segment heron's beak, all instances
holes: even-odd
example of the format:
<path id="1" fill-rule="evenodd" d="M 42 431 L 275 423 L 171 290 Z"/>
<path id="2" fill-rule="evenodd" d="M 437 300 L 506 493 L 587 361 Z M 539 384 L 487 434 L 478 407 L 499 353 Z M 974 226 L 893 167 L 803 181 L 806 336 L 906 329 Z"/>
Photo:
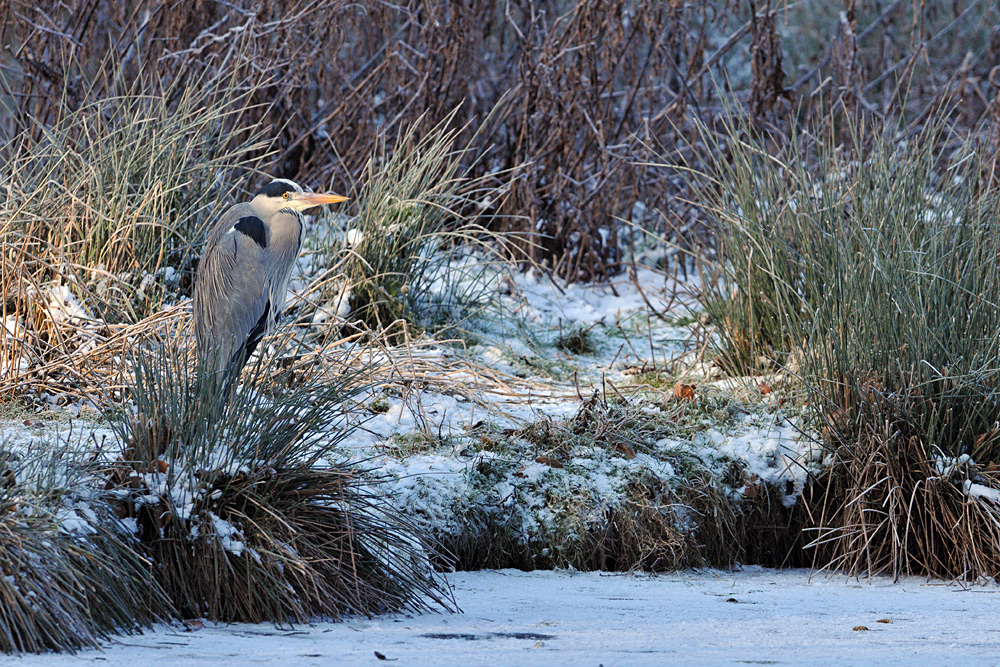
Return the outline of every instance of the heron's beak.
<path id="1" fill-rule="evenodd" d="M 334 194 L 312 193 L 299 193 L 294 195 L 293 202 L 290 202 L 295 209 L 301 211 L 310 208 L 322 205 L 339 203 L 347 200 L 348 197 Z"/>

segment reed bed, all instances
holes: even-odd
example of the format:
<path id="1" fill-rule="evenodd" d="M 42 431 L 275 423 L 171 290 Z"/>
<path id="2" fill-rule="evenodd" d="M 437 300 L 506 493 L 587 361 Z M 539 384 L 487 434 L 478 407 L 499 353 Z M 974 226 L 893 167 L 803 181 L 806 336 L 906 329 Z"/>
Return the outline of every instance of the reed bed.
<path id="1" fill-rule="evenodd" d="M 829 466 L 816 482 L 812 515 L 816 564 L 852 573 L 927 574 L 935 576 L 969 578 L 998 575 L 997 547 L 997 423 L 1000 418 L 996 382 L 1000 367 L 999 198 L 983 179 L 983 162 L 991 158 L 976 144 L 955 140 L 941 123 L 898 142 L 898 131 L 852 125 L 847 143 L 839 132 L 794 135 L 787 144 L 754 137 L 732 126 L 726 160 L 716 159 L 714 175 L 706 185 L 712 211 L 725 227 L 719 278 L 705 281 L 704 304 L 721 334 L 720 363 L 740 373 L 779 369 L 800 379 L 821 438 L 829 450 Z"/>

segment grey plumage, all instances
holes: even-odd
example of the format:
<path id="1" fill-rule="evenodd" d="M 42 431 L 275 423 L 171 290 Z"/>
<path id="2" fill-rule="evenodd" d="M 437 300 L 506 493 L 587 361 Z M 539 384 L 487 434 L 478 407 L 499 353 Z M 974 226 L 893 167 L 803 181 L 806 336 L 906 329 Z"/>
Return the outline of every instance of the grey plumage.
<path id="1" fill-rule="evenodd" d="M 301 211 L 318 205 L 334 203 L 347 199 L 338 195 L 304 193 L 296 183 L 279 178 L 266 186 L 249 202 L 236 204 L 223 215 L 210 234 L 203 251 L 196 278 L 193 306 L 193 314 L 197 351 L 203 369 L 209 371 L 226 371 L 230 380 L 235 380 L 247 357 L 253 352 L 260 340 L 276 326 L 284 307 L 288 282 L 301 246 L 302 222 Z"/>

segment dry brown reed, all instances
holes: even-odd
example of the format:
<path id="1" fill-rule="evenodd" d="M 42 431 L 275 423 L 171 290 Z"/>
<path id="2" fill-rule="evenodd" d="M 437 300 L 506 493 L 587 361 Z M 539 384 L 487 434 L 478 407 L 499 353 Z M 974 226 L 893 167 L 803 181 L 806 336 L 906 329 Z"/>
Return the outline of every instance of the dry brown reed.
<path id="1" fill-rule="evenodd" d="M 102 5 L 93 0 L 43 4 L 14 0 L 0 23 L 0 33 L 10 49 L 0 65 L 0 137 L 28 136 L 36 140 L 86 105 L 126 94 L 163 96 L 174 110 L 190 90 L 228 88 L 228 97 L 245 96 L 243 115 L 219 121 L 225 131 L 254 127 L 274 150 L 261 165 L 270 173 L 345 190 L 353 184 L 381 140 L 392 146 L 396 136 L 419 121 L 428 129 L 461 105 L 452 127 L 480 134 L 472 156 L 488 153 L 473 175 L 493 174 L 495 225 L 520 235 L 532 259 L 568 279 L 597 279 L 620 270 L 623 250 L 614 216 L 657 227 L 686 248 L 698 242 L 697 217 L 676 195 L 692 195 L 684 183 L 649 165 L 650 147 L 683 153 L 695 137 L 692 120 L 711 127 L 724 110 L 717 96 L 719 84 L 746 101 L 757 124 L 786 131 L 790 123 L 862 115 L 881 120 L 904 116 L 911 132 L 945 109 L 960 127 L 975 128 L 993 96 L 988 79 L 1000 45 L 988 28 L 997 22 L 996 8 L 981 0 L 939 10 L 934 3 L 844 1 L 843 6 L 711 0 L 687 3 L 646 0 L 527 0 L 523 2 L 415 0 L 394 4 L 329 0 L 201 5 L 143 2 Z M 479 126 L 507 94 L 507 99 L 485 128 Z"/>
<path id="2" fill-rule="evenodd" d="M 968 580 L 996 576 L 1000 569 L 1000 508 L 995 489 L 1000 487 L 1000 480 L 995 465 L 943 461 L 941 451 L 933 451 L 918 436 L 906 436 L 896 423 L 887 422 L 879 425 L 869 424 L 868 442 L 849 449 L 850 455 L 842 455 L 816 483 L 814 516 L 806 528 L 807 548 L 817 550 L 811 562 L 816 568 L 839 570 L 851 576 L 889 575 L 895 578 L 915 574 Z"/>

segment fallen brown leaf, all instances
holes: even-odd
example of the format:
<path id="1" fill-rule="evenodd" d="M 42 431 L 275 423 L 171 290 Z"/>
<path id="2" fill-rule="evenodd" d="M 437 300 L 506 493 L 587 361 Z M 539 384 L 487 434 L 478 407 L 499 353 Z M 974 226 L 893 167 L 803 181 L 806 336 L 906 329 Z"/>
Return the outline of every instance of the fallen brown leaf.
<path id="1" fill-rule="evenodd" d="M 625 458 L 630 460 L 635 458 L 636 456 L 634 451 L 628 444 L 623 442 L 616 443 L 615 449 L 625 457 Z"/>
<path id="2" fill-rule="evenodd" d="M 555 458 L 547 456 L 539 456 L 536 458 L 536 462 L 541 463 L 550 467 L 560 469 L 565 468 L 562 462 Z"/>
<path id="3" fill-rule="evenodd" d="M 695 396 L 695 386 L 686 384 L 677 381 L 673 389 L 673 395 L 676 399 L 683 400 L 692 400 Z"/>

